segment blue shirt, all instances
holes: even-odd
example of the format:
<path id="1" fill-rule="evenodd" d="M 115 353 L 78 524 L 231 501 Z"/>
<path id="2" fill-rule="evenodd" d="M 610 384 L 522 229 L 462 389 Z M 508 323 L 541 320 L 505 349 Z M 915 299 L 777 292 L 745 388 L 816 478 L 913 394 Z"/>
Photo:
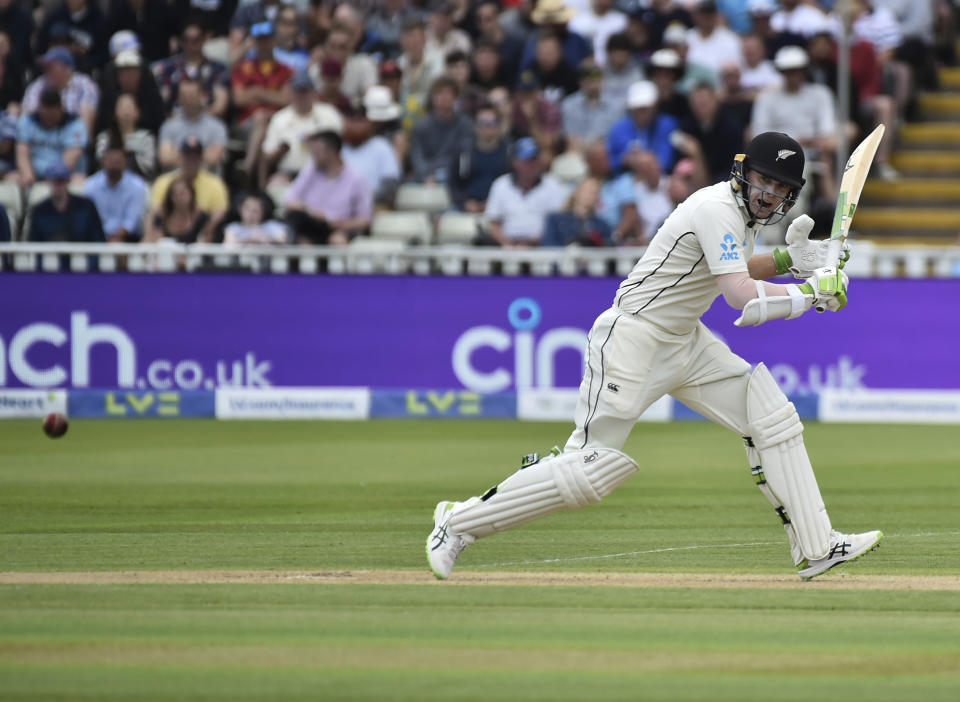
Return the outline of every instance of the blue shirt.
<path id="1" fill-rule="evenodd" d="M 57 210 L 50 198 L 40 202 L 30 213 L 31 221 L 29 239 L 35 242 L 90 242 L 103 243 L 105 239 L 100 219 L 94 204 L 87 198 L 69 194 L 68 207 L 63 213 Z"/>
<path id="2" fill-rule="evenodd" d="M 20 117 L 18 124 L 18 140 L 27 144 L 30 149 L 31 165 L 37 177 L 42 178 L 49 167 L 56 162 L 62 161 L 64 151 L 70 148 L 85 148 L 88 140 L 85 125 L 81 119 L 66 112 L 60 123 L 51 128 L 46 128 L 35 114 L 25 114 Z M 74 170 L 80 174 L 85 171 L 85 158 L 81 156 Z"/>
<path id="3" fill-rule="evenodd" d="M 93 201 L 99 214 L 106 237 L 110 236 L 122 228 L 132 235 L 139 237 L 141 233 L 141 224 L 146 205 L 147 197 L 146 185 L 142 178 L 130 172 L 124 172 L 120 180 L 115 187 L 111 186 L 104 171 L 99 171 L 88 179 L 84 186 L 84 195 Z"/>
<path id="4" fill-rule="evenodd" d="M 672 169 L 675 159 L 675 151 L 670 141 L 670 136 L 678 127 L 678 121 L 670 115 L 662 114 L 655 116 L 648 127 L 638 128 L 630 115 L 625 116 L 613 126 L 607 140 L 607 149 L 613 169 L 623 168 L 622 158 L 631 142 L 635 140 L 640 142 L 643 148 L 653 152 L 659 160 L 662 172 L 669 173 Z"/>
<path id="5" fill-rule="evenodd" d="M 624 206 L 636 204 L 636 193 L 633 183 L 633 178 L 631 174 L 626 173 L 605 182 L 602 186 L 600 194 L 600 201 L 597 208 L 597 214 L 610 228 L 615 230 L 620 222 L 622 210 Z"/>

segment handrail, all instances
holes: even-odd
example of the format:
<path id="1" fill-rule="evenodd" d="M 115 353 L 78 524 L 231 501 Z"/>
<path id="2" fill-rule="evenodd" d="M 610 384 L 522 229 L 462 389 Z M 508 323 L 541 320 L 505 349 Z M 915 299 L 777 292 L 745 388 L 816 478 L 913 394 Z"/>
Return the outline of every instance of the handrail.
<path id="1" fill-rule="evenodd" d="M 125 243 L 98 244 L 17 242 L 0 244 L 0 271 L 27 272 L 41 271 L 166 273 L 218 270 L 242 270 L 256 273 L 339 274 L 410 274 L 536 276 L 563 275 L 626 276 L 645 251 L 644 247 L 605 248 L 507 249 L 457 245 L 411 246 L 399 242 L 364 240 L 360 246 L 225 246 L 217 244 L 185 244 L 162 242 L 151 244 Z M 960 275 L 960 246 L 881 246 L 869 241 L 852 241 L 852 257 L 845 270 L 853 277 L 950 277 Z M 771 251 L 772 247 L 758 245 L 756 252 Z"/>

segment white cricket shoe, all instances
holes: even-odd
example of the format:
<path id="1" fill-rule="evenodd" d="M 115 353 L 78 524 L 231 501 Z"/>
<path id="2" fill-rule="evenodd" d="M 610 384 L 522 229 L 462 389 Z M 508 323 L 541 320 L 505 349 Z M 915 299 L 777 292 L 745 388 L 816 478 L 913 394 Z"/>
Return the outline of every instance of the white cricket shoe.
<path id="1" fill-rule="evenodd" d="M 462 535 L 451 532 L 448 527 L 448 523 L 454 512 L 462 503 L 458 502 L 444 501 L 436 506 L 434 516 L 434 528 L 426 542 L 426 552 L 429 565 L 434 575 L 441 580 L 448 578 L 460 553 L 468 546 L 474 542 L 475 538 L 469 535 Z"/>
<path id="2" fill-rule="evenodd" d="M 852 561 L 878 547 L 883 535 L 882 531 L 871 531 L 858 534 L 843 534 L 835 530 L 831 532 L 830 549 L 826 557 L 816 560 L 809 560 L 806 567 L 799 571 L 800 577 L 805 580 L 811 579 L 840 564 Z"/>

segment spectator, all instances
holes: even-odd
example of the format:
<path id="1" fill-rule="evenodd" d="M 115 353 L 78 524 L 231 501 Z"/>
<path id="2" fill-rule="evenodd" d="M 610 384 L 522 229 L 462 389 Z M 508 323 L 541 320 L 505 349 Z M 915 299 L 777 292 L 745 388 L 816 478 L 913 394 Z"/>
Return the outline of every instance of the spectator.
<path id="1" fill-rule="evenodd" d="M 376 135 L 386 138 L 393 148 L 398 162 L 401 166 L 405 162 L 408 151 L 408 143 L 407 132 L 403 129 L 401 119 L 404 110 L 395 102 L 390 89 L 385 86 L 378 85 L 370 87 L 364 97 L 363 106 L 367 117 L 373 125 Z"/>
<path id="2" fill-rule="evenodd" d="M 669 177 L 664 176 L 655 153 L 643 148 L 639 142 L 631 142 L 625 155 L 624 160 L 632 177 L 640 225 L 639 244 L 646 244 L 652 239 L 661 225 L 673 210 L 675 206 L 669 195 Z"/>
<path id="3" fill-rule="evenodd" d="M 566 6 L 563 0 L 538 0 L 531 16 L 532 21 L 544 29 L 553 31 L 559 38 L 562 49 L 562 55 L 565 62 L 570 66 L 579 66 L 583 59 L 593 54 L 593 46 L 589 40 L 570 29 L 568 25 L 575 13 L 572 9 Z M 533 64 L 536 51 L 536 37 L 530 37 L 526 43 L 520 65 L 522 69 L 527 69 Z"/>
<path id="4" fill-rule="evenodd" d="M 96 158 L 102 161 L 107 146 L 112 138 L 120 139 L 128 156 L 128 170 L 148 180 L 152 178 L 156 168 L 157 147 L 155 137 L 149 131 L 137 127 L 139 120 L 139 109 L 133 96 L 128 94 L 122 94 L 116 99 L 114 117 L 108 128 L 98 134 L 95 147 Z"/>
<path id="5" fill-rule="evenodd" d="M 470 69 L 470 83 L 484 91 L 488 91 L 496 87 L 502 87 L 513 86 L 513 77 L 509 75 L 509 68 L 502 65 L 499 53 L 494 44 L 485 40 L 479 40 L 475 46 Z"/>
<path id="6" fill-rule="evenodd" d="M 426 103 L 427 94 L 436 79 L 442 74 L 444 67 L 444 57 L 436 51 L 427 49 L 425 27 L 421 19 L 414 17 L 405 22 L 401 36 L 401 44 L 403 51 L 397 62 L 402 72 L 401 103 L 412 95 L 421 105 Z"/>
<path id="7" fill-rule="evenodd" d="M 170 55 L 170 39 L 175 35 L 178 24 L 174 10 L 166 0 L 110 0 L 108 13 L 106 21 L 108 29 L 107 35 L 111 37 L 118 31 L 128 30 L 143 40 L 138 47 L 145 59 L 150 62 L 161 60 Z"/>
<path id="8" fill-rule="evenodd" d="M 568 24 L 570 30 L 592 41 L 594 58 L 597 64 L 603 68 L 606 64 L 606 46 L 609 39 L 612 35 L 624 32 L 627 28 L 628 23 L 627 16 L 614 8 L 614 0 L 591 0 L 589 9 L 577 13 Z"/>
<path id="9" fill-rule="evenodd" d="M 472 43 L 468 34 L 454 26 L 455 5 L 451 0 L 439 0 L 432 5 L 428 18 L 429 26 L 427 34 L 427 51 L 434 51 L 445 57 L 453 51 L 459 51 L 469 55 L 472 49 Z"/>
<path id="10" fill-rule="evenodd" d="M 603 70 L 603 77 L 604 89 L 609 96 L 620 102 L 621 110 L 625 105 L 625 96 L 629 90 L 629 86 L 643 78 L 641 70 L 634 59 L 631 42 L 626 34 L 614 34 L 608 40 L 606 49 L 607 63 Z"/>
<path id="11" fill-rule="evenodd" d="M 745 93 L 753 99 L 764 89 L 781 85 L 784 79 L 767 57 L 765 44 L 762 37 L 756 33 L 743 36 L 742 43 L 744 62 L 740 76 L 740 83 Z"/>
<path id="12" fill-rule="evenodd" d="M 342 138 L 334 132 L 326 130 L 309 135 L 308 144 L 312 159 L 302 170 L 286 194 L 284 201 L 288 223 L 300 243 L 346 245 L 351 238 L 369 227 L 373 211 L 373 194 L 362 175 L 345 165 L 341 158 Z"/>
<path id="13" fill-rule="evenodd" d="M 180 85 L 178 99 L 181 109 L 177 114 L 164 122 L 160 130 L 159 139 L 159 161 L 162 168 L 167 169 L 177 167 L 180 159 L 180 145 L 189 137 L 196 137 L 203 147 L 203 165 L 216 172 L 219 168 L 224 156 L 227 139 L 227 131 L 223 122 L 205 112 L 206 97 L 203 93 L 202 83 L 196 79 L 187 77 Z"/>
<path id="14" fill-rule="evenodd" d="M 343 68 L 343 75 L 340 89 L 352 103 L 359 103 L 368 88 L 378 82 L 378 67 L 370 56 L 354 52 L 355 44 L 359 37 L 350 27 L 344 24 L 335 24 L 330 30 L 319 51 L 315 51 L 309 70 L 316 87 L 323 90 L 323 79 L 321 73 L 321 65 L 324 60 L 338 61 Z M 340 7 L 349 10 L 349 6 L 345 4 Z"/>
<path id="15" fill-rule="evenodd" d="M 61 33 L 68 38 L 68 49 L 74 57 L 78 70 L 89 73 L 104 66 L 108 59 L 108 37 L 106 25 L 99 3 L 88 0 L 65 0 L 65 2 L 51 10 L 46 16 L 36 36 L 35 45 L 38 53 L 45 53 L 54 42 L 54 35 Z"/>
<path id="16" fill-rule="evenodd" d="M 559 105 L 563 98 L 575 92 L 579 87 L 574 67 L 569 65 L 564 61 L 561 44 L 558 35 L 549 30 L 541 30 L 537 37 L 534 61 L 529 69 L 536 77 L 544 96 L 553 103 Z"/>
<path id="17" fill-rule="evenodd" d="M 292 104 L 279 111 L 271 118 L 263 144 L 263 172 L 260 179 L 262 183 L 275 168 L 272 182 L 290 183 L 309 161 L 309 154 L 305 142 L 307 135 L 326 130 L 343 133 L 343 119 L 339 111 L 330 105 L 315 100 L 316 93 L 309 77 L 304 71 L 293 76 L 291 87 L 293 95 Z"/>
<path id="18" fill-rule="evenodd" d="M 320 102 L 326 103 L 342 113 L 351 107 L 350 101 L 341 91 L 343 74 L 342 65 L 334 59 L 323 59 L 321 66 L 321 74 L 323 81 L 323 85 L 317 97 Z"/>
<path id="19" fill-rule="evenodd" d="M 270 119 L 274 113 L 291 102 L 292 94 L 289 84 L 293 74 L 287 66 L 276 61 L 273 55 L 274 39 L 273 25 L 269 22 L 260 22 L 250 29 L 255 42 L 254 56 L 246 59 L 234 67 L 232 74 L 233 102 L 241 110 L 238 125 L 247 138 L 247 150 L 241 168 L 246 178 L 254 177 L 263 139 Z"/>
<path id="20" fill-rule="evenodd" d="M 218 62 L 207 59 L 202 51 L 206 36 L 206 32 L 202 24 L 194 20 L 188 20 L 183 27 L 180 37 L 181 52 L 154 64 L 152 68 L 165 105 L 166 114 L 171 113 L 178 100 L 178 87 L 187 77 L 200 80 L 208 102 L 205 110 L 213 117 L 224 119 L 229 103 L 229 75 L 226 66 Z"/>
<path id="21" fill-rule="evenodd" d="M 512 165 L 513 172 L 501 176 L 493 182 L 486 205 L 485 214 L 488 224 L 489 243 L 509 248 L 522 248 L 538 245 L 543 235 L 547 215 L 562 209 L 567 201 L 567 189 L 548 174 L 544 174 L 538 145 L 532 138 L 526 137 L 517 141 L 514 148 Z"/>
<path id="22" fill-rule="evenodd" d="M 231 20 L 231 26 L 228 38 L 228 60 L 230 64 L 234 65 L 249 57 L 254 43 L 250 38 L 255 38 L 251 29 L 256 25 L 264 23 L 274 23 L 278 16 L 281 5 L 281 0 L 254 0 L 238 4 Z"/>
<path id="23" fill-rule="evenodd" d="M 105 241 L 104 231 L 95 205 L 88 198 L 70 193 L 68 189 L 68 183 L 71 178 L 71 170 L 65 163 L 52 161 L 46 167 L 42 174 L 52 187 L 50 197 L 34 206 L 30 213 L 29 240 L 36 242 L 65 242 L 78 243 L 82 242 L 101 243 Z"/>
<path id="24" fill-rule="evenodd" d="M 778 10 L 777 0 L 747 0 L 747 7 L 750 13 L 752 24 L 752 28 L 749 34 L 755 34 L 760 38 L 765 48 L 765 54 L 768 59 L 774 55 L 776 50 L 786 42 L 791 43 L 803 42 L 800 35 L 781 34 L 772 28 L 772 17 Z"/>
<path id="25" fill-rule="evenodd" d="M 275 25 L 276 35 L 276 45 L 274 49 L 274 57 L 281 63 L 289 67 L 294 73 L 306 70 L 309 64 L 309 55 L 300 42 L 300 18 L 296 7 L 289 5 L 283 5 L 278 12 Z"/>
<path id="26" fill-rule="evenodd" d="M 32 13 L 26 9 L 26 5 L 19 0 L 0 0 L 0 27 L 3 27 L 10 39 L 11 50 L 10 57 L 11 62 L 20 70 L 32 64 L 31 38 L 34 33 L 34 23 Z M 3 102 L 1 106 L 5 107 L 7 103 Z"/>
<path id="27" fill-rule="evenodd" d="M 152 219 L 161 212 L 173 182 L 181 178 L 186 180 L 195 194 L 196 206 L 209 216 L 202 234 L 202 240 L 210 241 L 213 231 L 223 218 L 229 206 L 229 200 L 226 186 L 219 177 L 202 168 L 203 158 L 203 146 L 196 137 L 188 137 L 181 145 L 181 160 L 179 169 L 158 176 L 154 183 L 151 191 Z"/>
<path id="28" fill-rule="evenodd" d="M 237 4 L 232 0 L 171 0 L 178 17 L 189 17 L 198 22 L 203 29 L 203 31 L 213 37 L 225 37 L 229 34 L 230 24 Z"/>
<path id="29" fill-rule="evenodd" d="M 127 170 L 127 155 L 122 141 L 116 140 L 108 145 L 102 160 L 103 169 L 90 177 L 84 185 L 84 195 L 95 204 L 107 241 L 118 242 L 141 239 L 141 224 L 146 208 L 146 183 L 138 176 Z"/>
<path id="30" fill-rule="evenodd" d="M 581 181 L 574 190 L 565 209 L 548 215 L 545 222 L 544 233 L 540 243 L 541 247 L 561 247 L 571 245 L 594 247 L 611 245 L 611 227 L 596 213 L 600 203 L 601 182 L 596 178 L 588 177 Z"/>
<path id="31" fill-rule="evenodd" d="M 177 177 L 170 182 L 159 205 L 154 207 L 151 215 L 148 219 L 144 241 L 152 244 L 163 239 L 185 244 L 195 243 L 199 241 L 209 241 L 210 223 L 210 215 L 199 207 L 195 190 L 190 180 L 184 177 Z"/>
<path id="32" fill-rule="evenodd" d="M 622 100 L 618 100 L 604 90 L 603 72 L 592 58 L 588 58 L 579 66 L 580 90 L 562 101 L 561 108 L 563 119 L 563 131 L 567 139 L 568 148 L 582 150 L 584 145 L 595 140 L 605 138 L 613 126 L 624 114 L 624 105 Z"/>
<path id="33" fill-rule="evenodd" d="M 938 78 L 933 49 L 936 43 L 935 27 L 938 19 L 935 15 L 949 14 L 950 10 L 945 10 L 944 4 L 929 1 L 917 2 L 910 0 L 876 0 L 879 6 L 888 10 L 894 15 L 899 25 L 902 42 L 895 52 L 896 59 L 910 65 L 919 85 L 928 90 L 935 90 L 938 86 Z"/>
<path id="34" fill-rule="evenodd" d="M 459 96 L 455 108 L 456 113 L 467 115 L 472 118 L 479 106 L 487 100 L 485 92 L 476 86 L 470 83 L 470 65 L 467 55 L 459 51 L 453 51 L 446 56 L 444 75 L 450 78 L 456 83 Z"/>
<path id="35" fill-rule="evenodd" d="M 644 64 L 659 46 L 659 40 L 653 36 L 653 13 L 648 10 L 638 6 L 634 6 L 629 15 L 626 29 L 623 33 L 628 39 L 631 54 L 633 59 L 640 64 Z"/>
<path id="36" fill-rule="evenodd" d="M 627 173 L 616 175 L 612 172 L 605 145 L 601 140 L 590 144 L 585 153 L 589 176 L 598 180 L 601 184 L 600 198 L 597 209 L 597 214 L 610 228 L 612 242 L 619 244 L 630 244 L 636 241 L 640 231 L 636 199 L 631 175 Z"/>
<path id="37" fill-rule="evenodd" d="M 499 58 L 500 74 L 500 79 L 505 86 L 512 87 L 523 55 L 524 47 L 524 39 L 516 35 L 508 33 L 500 22 L 500 3 L 495 0 L 482 0 L 474 8 L 474 20 L 478 33 L 478 49 L 480 42 L 496 50 Z"/>
<path id="38" fill-rule="evenodd" d="M 836 110 L 833 97 L 828 88 L 807 82 L 808 55 L 801 47 L 788 46 L 779 50 L 773 62 L 785 79 L 782 87 L 768 89 L 760 93 L 755 102 L 750 130 L 752 134 L 774 131 L 791 134 L 804 148 L 806 157 L 805 178 L 811 171 L 811 165 L 819 162 L 819 193 L 824 197 L 833 199 L 835 193 L 833 173 L 836 144 Z M 803 203 L 798 203 L 794 208 L 800 212 L 804 211 Z"/>
<path id="39" fill-rule="evenodd" d="M 108 124 L 114 113 L 116 99 L 121 94 L 129 94 L 134 96 L 141 113 L 140 126 L 156 134 L 164 120 L 164 104 L 154 77 L 136 49 L 127 49 L 120 52 L 105 69 L 100 83 L 101 87 L 97 126 L 101 128 Z"/>
<path id="40" fill-rule="evenodd" d="M 754 95 L 742 87 L 740 68 L 735 64 L 731 63 L 724 66 L 721 70 L 721 76 L 722 86 L 720 92 L 723 105 L 737 116 L 741 124 L 750 125 L 753 107 Z"/>
<path id="41" fill-rule="evenodd" d="M 900 59 L 903 39 L 898 22 L 892 11 L 886 7 L 879 6 L 870 0 L 852 0 L 850 9 L 852 34 L 853 39 L 871 43 L 875 48 L 881 65 L 883 78 L 896 103 L 898 116 L 905 116 L 910 102 L 913 89 L 913 72 L 910 66 Z"/>
<path id="42" fill-rule="evenodd" d="M 406 8 L 406 0 L 382 0 L 368 17 L 365 24 L 366 33 L 371 37 L 371 42 L 385 57 L 394 58 L 400 53 L 400 41 L 401 29 L 406 21 L 416 10 L 412 8 Z"/>
<path id="43" fill-rule="evenodd" d="M 657 87 L 651 81 L 641 81 L 631 85 L 627 98 L 627 106 L 628 114 L 615 124 L 606 141 L 611 164 L 615 170 L 623 167 L 622 157 L 631 141 L 638 140 L 642 148 L 653 151 L 660 162 L 668 167 L 672 166 L 675 159 L 675 153 L 670 137 L 678 127 L 677 121 L 671 115 L 658 115 L 655 110 L 658 97 Z"/>
<path id="44" fill-rule="evenodd" d="M 464 115 L 458 115 L 455 111 L 455 106 L 458 95 L 457 85 L 451 78 L 441 77 L 436 80 L 430 90 L 428 114 L 416 122 L 410 140 L 410 159 L 413 178 L 426 183 L 446 183 L 448 176 L 448 169 L 455 156 L 464 150 L 469 143 L 473 130 L 471 120 Z"/>
<path id="45" fill-rule="evenodd" d="M 18 136 L 18 121 L 16 115 L 4 110 L 0 115 L 0 178 L 5 179 L 17 180 L 16 143 Z"/>
<path id="46" fill-rule="evenodd" d="M 474 135 L 471 147 L 457 154 L 450 168 L 450 178 L 449 182 L 451 197 L 457 208 L 467 212 L 479 214 L 484 211 L 491 186 L 496 179 L 510 169 L 508 146 L 503 134 L 500 115 L 493 106 L 487 105 L 478 110 L 474 126 Z"/>
<path id="47" fill-rule="evenodd" d="M 281 222 L 271 219 L 264 221 L 266 217 L 266 207 L 263 199 L 256 194 L 249 193 L 241 201 L 239 207 L 240 222 L 230 222 L 225 228 L 223 245 L 227 246 L 287 244 L 291 242 L 291 234 L 289 228 Z"/>
<path id="48" fill-rule="evenodd" d="M 715 84 L 719 77 L 719 69 L 725 62 L 735 62 L 739 65 L 743 64 L 741 43 L 738 35 L 721 24 L 715 0 L 700 0 L 696 5 L 693 12 L 694 26 L 687 34 L 687 53 L 684 60 L 712 69 Z"/>
<path id="49" fill-rule="evenodd" d="M 39 101 L 39 107 L 36 112 L 22 114 L 18 123 L 18 139 L 16 154 L 20 185 L 28 189 L 37 179 L 37 174 L 44 174 L 53 167 L 63 165 L 75 176 L 82 176 L 85 169 L 83 153 L 88 141 L 87 133 L 81 118 L 64 111 L 58 91 L 51 87 L 42 91 Z"/>
<path id="50" fill-rule="evenodd" d="M 697 141 L 696 153 L 702 154 L 705 164 L 706 175 L 709 184 L 727 180 L 730 172 L 730 166 L 735 156 L 743 151 L 745 126 L 734 113 L 723 106 L 715 89 L 710 83 L 700 83 L 690 94 L 691 115 L 680 124 L 680 131 Z"/>
<path id="51" fill-rule="evenodd" d="M 345 165 L 363 176 L 373 195 L 375 203 L 389 206 L 402 175 L 401 167 L 391 143 L 384 137 L 376 133 L 374 124 L 368 117 L 363 109 L 357 108 L 347 113 L 343 131 L 344 144 L 341 153 Z"/>
<path id="52" fill-rule="evenodd" d="M 25 91 L 24 74 L 22 69 L 10 53 L 5 56 L 0 55 L 0 109 L 15 110 L 19 111 L 21 101 Z M 10 43 L 9 37 L 0 29 L 0 48 L 5 42 L 8 47 Z"/>
<path id="53" fill-rule="evenodd" d="M 557 105 L 542 95 L 536 78 L 531 71 L 523 71 L 519 78 L 511 112 L 510 123 L 511 134 L 515 138 L 532 137 L 549 158 L 557 153 L 562 126 L 562 115 Z"/>
<path id="54" fill-rule="evenodd" d="M 691 14 L 685 7 L 686 3 L 680 3 L 673 0 L 651 0 L 650 7 L 650 29 L 655 45 L 667 46 L 673 42 L 668 41 L 667 35 L 671 27 L 675 27 L 674 32 L 681 31 L 685 34 L 687 29 L 693 26 L 693 19 Z"/>
<path id="55" fill-rule="evenodd" d="M 74 57 L 68 50 L 62 47 L 55 47 L 41 57 L 44 73 L 29 84 L 23 98 L 22 111 L 26 113 L 36 112 L 40 104 L 40 94 L 48 87 L 57 91 L 60 96 L 64 108 L 67 112 L 78 116 L 82 119 L 88 133 L 92 133 L 97 114 L 100 92 L 97 86 L 90 77 L 74 70 Z"/>
<path id="56" fill-rule="evenodd" d="M 688 38 L 691 31 L 678 24 L 673 24 L 668 27 L 664 35 L 664 42 L 665 48 L 673 50 L 680 58 L 680 63 L 683 68 L 682 76 L 676 86 L 676 91 L 683 95 L 687 95 L 694 86 L 702 82 L 710 82 L 718 85 L 719 66 L 715 68 L 703 65 L 689 60 L 688 55 Z M 738 59 L 734 62 L 739 66 L 742 62 Z"/>
<path id="57" fill-rule="evenodd" d="M 656 86 L 658 91 L 658 110 L 662 113 L 670 115 L 680 122 L 690 117 L 690 105 L 686 96 L 678 92 L 678 83 L 684 72 L 684 66 L 678 53 L 672 49 L 666 48 L 654 52 L 650 59 L 647 72 L 650 79 Z"/>

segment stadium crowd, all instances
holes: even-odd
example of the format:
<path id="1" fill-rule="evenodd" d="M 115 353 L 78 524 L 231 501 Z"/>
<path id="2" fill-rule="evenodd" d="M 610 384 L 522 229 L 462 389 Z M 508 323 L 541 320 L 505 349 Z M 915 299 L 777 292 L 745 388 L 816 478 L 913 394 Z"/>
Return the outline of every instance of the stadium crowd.
<path id="1" fill-rule="evenodd" d="M 918 89 L 936 87 L 938 64 L 952 62 L 953 7 L 944 0 L 850 0 L 850 120 L 838 125 L 838 41 L 843 24 L 829 0 L 506 0 L 39 0 L 0 0 L 0 204 L 0 238 L 45 241 L 284 243 L 343 244 L 369 233 L 375 216 L 393 209 L 402 192 L 434 213 L 448 208 L 477 216 L 476 244 L 496 246 L 634 245 L 646 243 L 672 209 L 696 188 L 727 178 L 733 157 L 753 134 L 771 130 L 789 132 L 806 149 L 810 187 L 798 212 L 834 199 L 837 138 L 842 129 L 852 141 L 880 122 L 889 126 L 877 158 L 877 175 L 896 180 L 889 156 L 897 125 L 910 116 Z"/>

